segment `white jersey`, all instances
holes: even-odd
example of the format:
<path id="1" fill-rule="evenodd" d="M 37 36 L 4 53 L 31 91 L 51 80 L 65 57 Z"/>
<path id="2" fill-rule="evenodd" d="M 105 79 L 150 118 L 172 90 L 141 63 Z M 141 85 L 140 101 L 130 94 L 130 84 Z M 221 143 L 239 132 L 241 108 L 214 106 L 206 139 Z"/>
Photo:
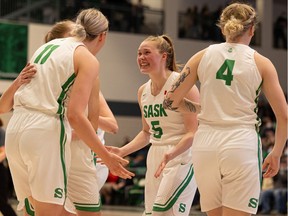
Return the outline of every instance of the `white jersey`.
<path id="1" fill-rule="evenodd" d="M 64 114 L 68 95 L 69 89 L 73 84 L 75 77 L 73 60 L 74 50 L 80 45 L 84 44 L 81 42 L 77 42 L 72 38 L 68 38 L 64 39 L 59 39 L 53 40 L 43 45 L 36 51 L 31 59 L 30 63 L 35 64 L 38 72 L 28 85 L 22 85 L 17 91 L 14 97 L 14 109 L 18 107 L 23 107 L 49 114 Z"/>
<path id="2" fill-rule="evenodd" d="M 175 72 L 172 72 L 159 94 L 156 96 L 151 95 L 151 80 L 149 80 L 143 90 L 141 100 L 141 104 L 144 117 L 150 128 L 150 134 L 151 132 L 150 141 L 152 144 L 161 145 L 176 145 L 181 139 L 185 133 L 185 130 L 183 122 L 183 117 L 181 113 L 176 112 L 168 110 L 164 110 L 163 105 L 164 96 L 170 89 L 175 80 L 179 77 L 179 73 Z"/>
<path id="3" fill-rule="evenodd" d="M 97 134 L 102 144 L 105 144 L 105 138 L 104 140 L 105 131 L 99 128 L 97 130 Z"/>
<path id="4" fill-rule="evenodd" d="M 151 93 L 151 79 L 147 82 L 143 90 L 141 98 L 141 109 L 146 122 L 149 126 L 151 147 L 150 148 L 147 157 L 147 168 L 145 180 L 145 215 L 163 215 L 188 216 L 197 186 L 195 181 L 192 163 L 191 147 L 184 152 L 167 163 L 162 173 L 163 173 L 159 178 L 155 178 L 154 175 L 161 162 L 163 155 L 175 147 L 180 141 L 186 133 L 184 124 L 183 115 L 180 113 L 168 110 L 164 110 L 162 105 L 165 95 L 171 88 L 175 80 L 179 79 L 179 73 L 175 72 L 172 72 L 158 95 L 154 97 Z"/>
<path id="5" fill-rule="evenodd" d="M 229 43 L 222 43 L 220 44 L 212 45 L 208 47 L 199 65 L 197 73 L 201 84 L 200 90 L 201 94 L 201 112 L 198 116 L 200 124 L 205 124 L 217 126 L 257 125 L 260 121 L 257 116 L 257 103 L 261 85 L 262 83 L 262 79 L 255 62 L 254 57 L 255 50 L 246 45 Z"/>

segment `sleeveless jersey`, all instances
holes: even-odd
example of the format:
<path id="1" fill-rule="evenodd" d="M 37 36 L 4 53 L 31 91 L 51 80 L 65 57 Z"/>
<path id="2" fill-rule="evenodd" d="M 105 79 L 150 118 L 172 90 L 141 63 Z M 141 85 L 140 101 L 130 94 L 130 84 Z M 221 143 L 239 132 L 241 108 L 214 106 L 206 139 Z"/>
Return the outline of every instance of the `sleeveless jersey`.
<path id="1" fill-rule="evenodd" d="M 254 57 L 255 50 L 246 45 L 229 43 L 222 43 L 220 44 L 212 45 L 208 47 L 200 62 L 197 72 L 199 80 L 201 84 L 200 89 L 201 96 L 200 100 L 201 106 L 201 111 L 198 117 L 200 124 L 205 124 L 219 126 L 257 125 L 261 123 L 257 116 L 257 105 L 262 79 L 255 62 Z"/>
<path id="2" fill-rule="evenodd" d="M 72 38 L 68 38 L 64 39 L 55 39 L 43 45 L 35 52 L 29 63 L 36 64 L 37 72 L 29 84 L 20 87 L 15 94 L 14 99 L 14 109 L 18 107 L 24 107 L 29 109 L 36 110 L 49 114 L 64 114 L 70 87 L 73 85 L 75 77 L 73 58 L 74 52 L 77 47 L 84 44 L 81 42 L 77 42 Z"/>
<path id="3" fill-rule="evenodd" d="M 179 73 L 176 72 L 172 72 L 160 92 L 156 97 L 151 94 L 151 79 L 147 82 L 143 90 L 141 98 L 141 106 L 144 117 L 150 128 L 150 134 L 151 132 L 150 141 L 152 144 L 161 145 L 176 145 L 181 139 L 185 133 L 185 130 L 183 122 L 183 117 L 181 113 L 176 112 L 168 110 L 164 110 L 162 103 L 165 95 L 170 89 L 175 80 L 179 77 Z"/>

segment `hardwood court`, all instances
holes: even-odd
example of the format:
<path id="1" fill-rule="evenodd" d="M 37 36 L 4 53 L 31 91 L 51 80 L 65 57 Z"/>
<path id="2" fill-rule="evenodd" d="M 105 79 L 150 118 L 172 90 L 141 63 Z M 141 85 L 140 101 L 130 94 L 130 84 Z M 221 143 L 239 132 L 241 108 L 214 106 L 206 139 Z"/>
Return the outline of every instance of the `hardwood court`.
<path id="1" fill-rule="evenodd" d="M 131 206 L 113 206 L 103 205 L 102 208 L 102 216 L 142 216 L 144 209 L 143 207 Z M 189 216 L 205 216 L 205 214 L 197 210 L 195 210 L 191 209 L 190 214 Z M 15 200 L 10 200 L 11 203 L 14 209 L 16 209 L 16 205 L 17 201 Z M 22 216 L 24 215 L 20 212 L 15 212 L 19 215 L 17 216 Z M 257 216 L 267 216 L 269 215 L 265 215 L 257 214 Z M 273 216 L 279 216 L 281 215 L 273 214 Z M 1 213 L 0 211 L 0 216 L 4 216 Z"/>

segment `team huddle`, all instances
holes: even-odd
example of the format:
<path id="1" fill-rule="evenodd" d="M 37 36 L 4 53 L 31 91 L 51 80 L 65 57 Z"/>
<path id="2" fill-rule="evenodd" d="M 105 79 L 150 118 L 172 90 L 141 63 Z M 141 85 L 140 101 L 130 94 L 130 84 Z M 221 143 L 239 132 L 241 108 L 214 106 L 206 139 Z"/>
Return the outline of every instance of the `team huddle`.
<path id="1" fill-rule="evenodd" d="M 212 45 L 198 52 L 190 58 L 181 71 L 176 63 L 176 56 L 171 38 L 167 35 L 149 36 L 138 45 L 137 62 L 140 72 L 149 76 L 149 81 L 140 86 L 138 92 L 138 101 L 142 116 L 142 129 L 129 143 L 122 147 L 104 146 L 104 132 L 115 133 L 118 128 L 116 120 L 99 88 L 99 62 L 95 56 L 105 44 L 109 25 L 107 18 L 98 10 L 93 8 L 80 11 L 75 22 L 66 20 L 56 23 L 45 37 L 45 43 L 36 50 L 29 62 L 12 84 L 3 94 L 0 100 L 1 113 L 14 109 L 6 130 L 6 152 L 19 205 L 18 209 L 24 211 L 24 215 L 56 216 L 80 215 L 78 216 L 101 215 L 101 199 L 99 191 L 106 180 L 109 171 L 116 176 L 126 179 L 135 176 L 125 166 L 130 162 L 123 158 L 151 143 L 147 158 L 147 169 L 145 179 L 145 210 L 142 215 L 165 216 L 188 216 L 197 188 L 199 189 L 201 210 L 209 216 L 248 216 L 256 213 L 258 208 L 262 177 L 271 177 L 276 175 L 279 170 L 279 163 L 287 137 L 287 104 L 277 76 L 277 72 L 271 61 L 249 47 L 257 24 L 256 11 L 249 4 L 233 3 L 224 8 L 217 24 L 227 42 Z M 261 143 L 258 129 L 260 124 L 257 114 L 257 101 L 261 91 L 265 94 L 276 116 L 276 140 L 273 149 L 262 163 Z M 95 162 L 95 156 L 101 159 L 101 163 Z M 195 84 L 200 81 L 200 90 Z"/>

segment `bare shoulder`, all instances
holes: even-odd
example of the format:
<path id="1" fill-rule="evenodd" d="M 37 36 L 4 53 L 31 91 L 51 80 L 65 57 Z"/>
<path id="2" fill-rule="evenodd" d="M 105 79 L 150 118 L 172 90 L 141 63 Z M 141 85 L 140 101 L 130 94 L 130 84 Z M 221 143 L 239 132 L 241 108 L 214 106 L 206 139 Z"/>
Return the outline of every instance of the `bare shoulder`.
<path id="1" fill-rule="evenodd" d="M 146 85 L 146 82 L 145 84 L 141 85 L 138 90 L 138 98 L 141 97 L 141 96 Z"/>
<path id="2" fill-rule="evenodd" d="M 99 64 L 99 62 L 95 56 L 91 53 L 89 51 L 85 46 L 78 46 L 75 51 L 74 54 L 74 68 L 76 72 L 79 71 L 80 68 L 85 69 L 83 68 L 94 70 L 98 70 Z"/>
<path id="3" fill-rule="evenodd" d="M 200 61 L 204 55 L 207 49 L 207 48 L 204 49 L 199 51 L 190 58 L 191 61 L 191 59 L 194 60 Z"/>
<path id="4" fill-rule="evenodd" d="M 84 46 L 81 45 L 79 46 L 75 49 L 74 55 L 74 59 L 77 60 L 77 59 L 81 60 L 85 59 L 87 61 L 93 61 L 91 62 L 97 61 L 97 58 Z"/>
<path id="5" fill-rule="evenodd" d="M 267 71 L 269 74 L 269 71 L 275 71 L 275 68 L 272 62 L 266 57 L 257 52 L 255 52 L 254 57 L 256 65 L 262 77 L 266 75 Z"/>
<path id="6" fill-rule="evenodd" d="M 185 69 L 189 68 L 188 67 L 192 70 L 197 70 L 198 67 L 201 60 L 205 53 L 207 48 L 202 50 L 201 50 L 195 54 L 189 59 L 184 68 Z"/>

